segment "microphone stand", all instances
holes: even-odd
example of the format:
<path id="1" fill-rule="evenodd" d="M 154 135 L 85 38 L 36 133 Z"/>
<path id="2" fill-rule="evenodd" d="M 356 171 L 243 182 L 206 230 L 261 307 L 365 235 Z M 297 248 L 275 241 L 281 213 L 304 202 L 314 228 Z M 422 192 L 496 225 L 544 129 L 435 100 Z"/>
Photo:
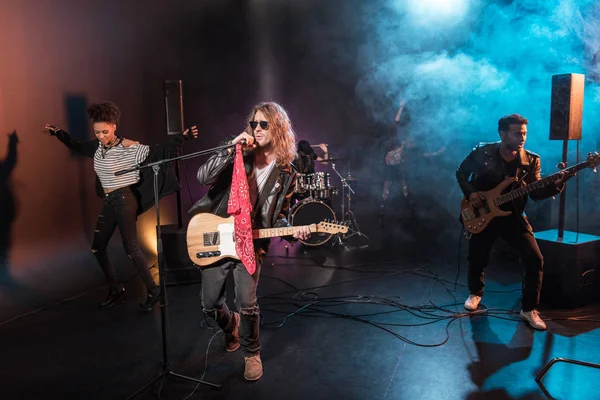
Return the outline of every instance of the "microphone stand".
<path id="1" fill-rule="evenodd" d="M 360 237 L 364 237 L 369 240 L 371 239 L 366 235 L 361 232 L 357 221 L 351 209 L 351 204 L 352 194 L 355 194 L 355 192 L 347 181 L 338 171 L 335 167 L 335 163 L 331 162 L 330 164 L 333 170 L 340 178 L 342 186 L 342 202 L 341 206 L 342 210 L 342 223 L 346 222 L 346 214 L 348 215 L 348 219 L 349 229 L 353 231 L 351 234 L 346 236 L 345 239 L 347 239 L 357 234 Z M 348 201 L 348 209 L 349 210 L 345 211 L 345 201 L 346 197 Z M 338 235 L 338 240 L 341 245 L 341 240 Z M 346 187 L 348 190 L 348 194 L 346 194 Z"/>
<path id="2" fill-rule="evenodd" d="M 152 168 L 153 172 L 154 196 L 156 212 L 157 230 L 157 248 L 159 277 L 160 299 L 159 307 L 161 312 L 162 349 L 163 353 L 162 370 L 159 374 L 127 398 L 127 400 L 133 399 L 147 388 L 157 381 L 164 379 L 169 376 L 181 378 L 189 381 L 214 387 L 221 388 L 221 385 L 205 381 L 177 373 L 172 370 L 169 359 L 169 339 L 168 305 L 167 296 L 165 269 L 164 262 L 160 220 L 160 211 L 158 185 L 158 174 L 162 165 L 174 161 L 181 159 L 186 159 L 208 154 L 235 146 L 234 144 L 230 144 L 189 154 L 162 160 L 142 165 L 138 164 L 131 168 L 115 172 L 115 176 L 121 175 L 146 168 Z"/>

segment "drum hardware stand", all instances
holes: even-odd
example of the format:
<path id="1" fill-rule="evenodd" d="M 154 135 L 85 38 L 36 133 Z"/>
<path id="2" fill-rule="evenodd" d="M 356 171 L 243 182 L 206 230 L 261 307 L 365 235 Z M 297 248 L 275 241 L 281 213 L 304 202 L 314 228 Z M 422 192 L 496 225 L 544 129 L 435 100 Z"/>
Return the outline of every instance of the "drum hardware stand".
<path id="1" fill-rule="evenodd" d="M 341 201 L 342 216 L 341 223 L 347 223 L 348 226 L 351 233 L 347 235 L 343 238 L 344 240 L 356 235 L 360 237 L 364 237 L 370 241 L 369 237 L 361 232 L 359 225 L 351 208 L 352 200 L 352 196 L 355 192 L 347 181 L 338 171 L 335 167 L 335 162 L 330 164 L 335 173 L 340 177 L 342 186 L 342 203 Z M 335 239 L 334 244 L 342 244 L 342 238 L 338 234 Z M 348 201 L 348 207 L 346 212 L 345 205 L 346 198 Z M 348 193 L 346 195 L 346 188 L 348 189 Z M 350 172 L 348 172 L 348 176 L 350 176 Z"/>

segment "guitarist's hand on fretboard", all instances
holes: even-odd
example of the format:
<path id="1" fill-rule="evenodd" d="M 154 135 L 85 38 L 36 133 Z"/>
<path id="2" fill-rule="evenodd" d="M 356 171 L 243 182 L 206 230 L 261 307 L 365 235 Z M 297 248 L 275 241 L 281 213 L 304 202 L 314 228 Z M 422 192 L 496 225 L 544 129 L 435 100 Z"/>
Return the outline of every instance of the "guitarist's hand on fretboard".
<path id="1" fill-rule="evenodd" d="M 576 175 L 576 172 L 571 173 L 559 172 L 560 178 L 554 182 L 555 186 L 559 189 L 563 188 L 562 187 L 566 182 L 569 179 Z"/>
<path id="2" fill-rule="evenodd" d="M 310 237 L 311 233 L 309 227 L 307 226 L 300 226 L 293 235 L 294 238 L 301 240 L 306 240 Z"/>

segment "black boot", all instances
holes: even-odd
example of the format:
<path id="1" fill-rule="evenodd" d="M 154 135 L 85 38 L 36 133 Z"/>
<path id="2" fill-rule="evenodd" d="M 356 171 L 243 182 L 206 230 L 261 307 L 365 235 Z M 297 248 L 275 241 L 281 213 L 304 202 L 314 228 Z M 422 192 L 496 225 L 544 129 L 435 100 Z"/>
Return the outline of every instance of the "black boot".
<path id="1" fill-rule="evenodd" d="M 146 312 L 152 311 L 153 308 L 155 304 L 159 301 L 161 296 L 160 291 L 161 290 L 157 287 L 150 289 L 147 292 L 147 297 L 145 302 L 139 304 L 139 308 L 143 311 L 148 311 Z"/>
<path id="2" fill-rule="evenodd" d="M 105 301 L 100 303 L 99 302 L 99 307 L 104 309 L 105 308 L 109 308 L 113 306 L 118 300 L 120 298 L 126 294 L 127 293 L 126 289 L 122 286 L 120 286 L 116 288 L 111 288 Z"/>

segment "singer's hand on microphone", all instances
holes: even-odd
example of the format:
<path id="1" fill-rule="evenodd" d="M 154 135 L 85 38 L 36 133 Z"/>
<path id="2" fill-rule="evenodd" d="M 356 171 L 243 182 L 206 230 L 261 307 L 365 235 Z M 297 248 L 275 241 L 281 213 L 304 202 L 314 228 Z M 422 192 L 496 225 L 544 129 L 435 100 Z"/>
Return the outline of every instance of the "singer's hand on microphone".
<path id="1" fill-rule="evenodd" d="M 231 141 L 231 144 L 236 144 L 240 142 L 243 144 L 243 150 L 251 150 L 255 148 L 255 141 L 254 137 L 246 132 L 243 132 L 240 134 Z M 234 153 L 234 148 L 232 147 L 227 150 L 228 154 L 230 155 Z"/>
<path id="2" fill-rule="evenodd" d="M 232 144 L 236 144 L 239 142 L 243 143 L 244 147 L 244 148 L 253 149 L 255 146 L 255 141 L 254 137 L 246 132 L 243 132 L 231 141 Z"/>

